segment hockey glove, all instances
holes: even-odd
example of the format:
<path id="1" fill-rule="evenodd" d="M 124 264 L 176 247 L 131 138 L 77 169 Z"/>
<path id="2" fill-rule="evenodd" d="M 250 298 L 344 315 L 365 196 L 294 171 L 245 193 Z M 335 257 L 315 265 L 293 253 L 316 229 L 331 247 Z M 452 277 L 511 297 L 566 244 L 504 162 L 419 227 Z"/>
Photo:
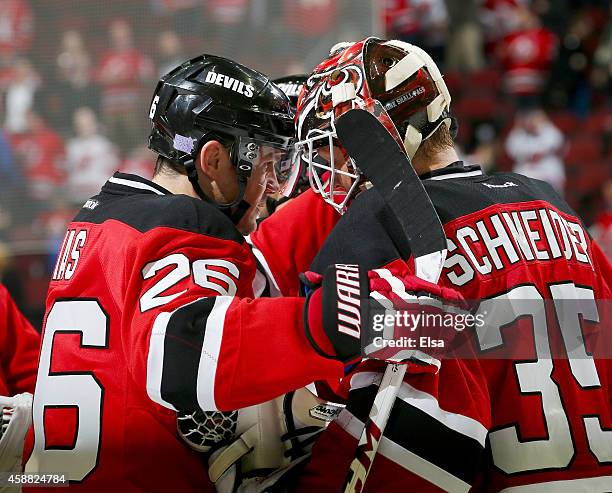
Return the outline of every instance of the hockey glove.
<path id="1" fill-rule="evenodd" d="M 311 290 L 307 297 L 304 309 L 304 324 L 306 336 L 316 351 L 324 357 L 336 359 L 347 363 L 359 357 L 361 349 L 361 332 L 362 314 L 361 303 L 367 300 L 370 292 L 367 272 L 356 265 L 348 264 L 336 264 L 327 268 L 323 276 L 313 272 L 307 272 L 302 275 L 302 280 Z"/>
<path id="2" fill-rule="evenodd" d="M 310 290 L 305 307 L 305 328 L 306 336 L 317 352 L 325 357 L 337 359 L 346 363 L 359 358 L 361 353 L 361 335 L 363 326 L 367 323 L 368 310 L 366 305 L 372 301 L 389 309 L 400 310 L 417 314 L 422 311 L 444 313 L 449 306 L 465 308 L 464 299 L 457 291 L 439 286 L 411 275 L 401 275 L 387 269 L 379 269 L 368 271 L 361 269 L 357 265 L 337 264 L 327 268 L 323 276 L 313 272 L 307 272 L 302 275 L 302 280 Z M 383 352 L 379 358 L 375 354 L 370 357 L 393 361 L 397 360 Z M 400 332 L 392 330 L 391 338 L 397 337 Z M 454 337 L 453 331 L 447 331 L 450 339 Z"/>

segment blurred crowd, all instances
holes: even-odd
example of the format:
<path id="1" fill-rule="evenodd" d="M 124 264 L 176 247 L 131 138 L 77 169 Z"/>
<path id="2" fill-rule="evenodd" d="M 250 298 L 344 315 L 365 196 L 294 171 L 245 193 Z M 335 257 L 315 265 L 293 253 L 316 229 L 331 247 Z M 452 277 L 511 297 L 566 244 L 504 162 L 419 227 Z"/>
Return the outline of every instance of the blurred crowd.
<path id="1" fill-rule="evenodd" d="M 12 291 L 19 301 L 44 297 L 48 272 L 67 222 L 115 169 L 151 177 L 153 159 L 146 147 L 148 99 L 159 76 L 185 59 L 207 51 L 230 57 L 274 76 L 308 72 L 336 41 L 362 38 L 378 28 L 388 36 L 415 43 L 429 51 L 443 70 L 453 98 L 452 107 L 460 122 L 458 140 L 466 160 L 500 170 L 512 170 L 549 181 L 576 208 L 612 258 L 612 114 L 612 10 L 607 1 L 535 0 L 281 0 L 133 0 L 113 3 L 94 0 L 0 0 L 0 279 L 16 286 Z M 32 264 L 13 255 L 21 253 L 43 254 L 44 260 Z M 17 272 L 29 280 L 21 288 Z"/>

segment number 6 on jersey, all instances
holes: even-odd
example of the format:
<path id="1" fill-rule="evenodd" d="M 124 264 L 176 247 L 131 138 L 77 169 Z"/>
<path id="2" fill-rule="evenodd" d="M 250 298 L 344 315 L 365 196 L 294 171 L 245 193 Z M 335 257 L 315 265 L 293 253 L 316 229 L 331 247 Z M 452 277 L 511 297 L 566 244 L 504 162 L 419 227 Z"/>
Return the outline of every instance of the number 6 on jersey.
<path id="1" fill-rule="evenodd" d="M 33 403 L 34 449 L 25 467 L 26 472 L 58 472 L 67 473 L 69 481 L 81 481 L 96 468 L 99 453 L 102 410 L 104 398 L 104 389 L 93 373 L 85 371 L 54 372 L 52 368 L 53 345 L 56 334 L 79 334 L 81 348 L 106 348 L 108 341 L 108 317 L 97 300 L 80 299 L 57 301 L 48 314 L 41 350 L 36 389 Z M 76 426 L 73 444 L 49 445 L 45 434 L 44 423 L 46 413 L 64 409 L 77 411 Z"/>

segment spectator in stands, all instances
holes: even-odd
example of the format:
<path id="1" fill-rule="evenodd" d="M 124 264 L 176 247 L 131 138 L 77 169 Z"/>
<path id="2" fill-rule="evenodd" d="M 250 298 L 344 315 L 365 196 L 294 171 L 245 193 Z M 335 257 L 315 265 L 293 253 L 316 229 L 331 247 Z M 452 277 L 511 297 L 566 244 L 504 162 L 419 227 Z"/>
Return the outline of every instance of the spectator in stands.
<path id="1" fill-rule="evenodd" d="M 520 27 L 503 38 L 498 47 L 498 53 L 504 72 L 503 78 L 506 92 L 517 99 L 532 98 L 539 100 L 549 76 L 550 69 L 556 54 L 558 42 L 556 36 L 550 31 L 541 26 L 538 17 L 526 8 L 521 8 Z"/>
<path id="2" fill-rule="evenodd" d="M 25 176 L 30 197 L 40 201 L 48 200 L 59 188 L 63 183 L 65 177 L 64 172 L 64 145 L 61 136 L 49 127 L 41 116 L 33 110 L 27 112 L 25 132 L 11 136 L 11 144 L 18 162 Z"/>
<path id="3" fill-rule="evenodd" d="M 25 307 L 26 300 L 24 290 L 24 286 L 19 274 L 18 270 L 14 263 L 14 256 L 7 244 L 0 242 L 0 286 L 4 286 L 19 309 L 23 311 Z"/>
<path id="4" fill-rule="evenodd" d="M 554 125 L 547 116 L 545 112 L 540 109 L 521 109 L 517 114 L 513 127 L 507 137 L 505 144 L 506 153 L 514 160 L 513 171 L 529 177 L 538 179 L 548 182 L 563 196 L 565 181 L 565 173 L 564 164 L 559 155 L 564 147 L 564 136 Z"/>
<path id="5" fill-rule="evenodd" d="M 171 26 L 173 30 L 189 37 L 194 36 L 201 29 L 202 23 L 202 0 L 150 0 L 151 6 L 154 12 L 168 18 L 164 24 Z"/>
<path id="6" fill-rule="evenodd" d="M 61 112 L 62 118 L 58 122 L 67 134 L 70 129 L 70 121 L 64 115 L 72 115 L 78 107 L 87 106 L 97 110 L 98 106 L 98 92 L 96 87 L 92 82 L 92 61 L 80 31 L 70 30 L 62 34 L 61 48 L 56 60 L 57 80 L 53 92 L 61 98 Z"/>
<path id="7" fill-rule="evenodd" d="M 119 19 L 112 22 L 109 27 L 110 49 L 102 55 L 96 70 L 96 79 L 101 86 L 101 106 L 105 123 L 112 141 L 122 149 L 126 151 L 142 140 L 145 134 L 146 116 L 143 112 L 143 108 L 146 104 L 143 95 L 143 87 L 149 87 L 155 74 L 153 63 L 134 46 L 132 29 L 129 23 L 123 19 Z"/>
<path id="8" fill-rule="evenodd" d="M 499 41 L 509 34 L 520 29 L 523 21 L 523 10 L 526 4 L 526 0 L 483 0 L 479 12 L 479 18 L 484 27 L 485 41 L 489 51 L 493 50 Z"/>
<path id="9" fill-rule="evenodd" d="M 45 275 L 50 276 L 53 270 L 59 255 L 67 226 L 77 213 L 81 203 L 75 206 L 71 205 L 67 197 L 62 194 L 56 194 L 51 200 L 47 202 L 46 206 L 32 222 L 32 228 L 41 233 L 45 240 L 46 247 L 44 249 L 47 254 L 46 270 Z"/>
<path id="10" fill-rule="evenodd" d="M 593 60 L 593 68 L 591 76 L 591 82 L 595 89 L 600 91 L 607 96 L 607 102 L 604 98 L 605 103 L 612 103 L 612 5 L 611 3 L 609 19 L 607 23 L 602 31 L 598 46 L 595 52 Z"/>
<path id="11" fill-rule="evenodd" d="M 246 0 L 208 0 L 205 5 L 206 32 L 210 37 L 215 39 L 224 55 L 233 58 L 244 52 L 244 46 L 243 42 L 247 33 L 246 19 L 249 12 L 249 3 L 253 3 Z M 331 0 L 320 0 L 320 4 L 327 4 Z M 297 4 L 302 3 L 293 1 Z"/>
<path id="12" fill-rule="evenodd" d="M 596 219 L 594 224 L 591 229 L 590 232 L 594 240 L 598 242 L 600 246 L 609 259 L 612 261 L 612 179 L 609 179 L 603 186 L 602 190 L 604 202 L 604 207 L 602 211 Z"/>
<path id="13" fill-rule="evenodd" d="M 13 134 L 26 132 L 28 124 L 27 119 L 28 112 L 32 108 L 35 94 L 40 84 L 40 79 L 29 60 L 25 58 L 19 58 L 15 61 L 10 80 L 6 88 L 5 103 L 5 116 L 4 127 L 6 131 Z"/>
<path id="14" fill-rule="evenodd" d="M 473 146 L 472 151 L 463 157 L 463 160 L 468 163 L 477 163 L 486 171 L 491 170 L 496 164 L 496 156 L 499 146 L 498 133 L 493 123 L 489 122 L 482 122 L 476 124 L 474 128 Z"/>
<path id="15" fill-rule="evenodd" d="M 31 10 L 26 0 L 0 0 L 0 106 L 3 112 L 3 129 L 10 132 L 22 132 L 25 127 L 25 114 L 31 106 L 39 81 L 28 61 L 20 57 L 31 46 L 33 21 Z"/>
<path id="16" fill-rule="evenodd" d="M 2 130 L 0 130 L 0 241 L 8 239 L 10 235 L 9 230 L 12 225 L 12 215 L 10 211 L 15 205 L 17 200 L 23 200 L 24 195 L 24 182 L 22 173 L 16 160 L 7 134 Z"/>
<path id="17" fill-rule="evenodd" d="M 596 36 L 592 19 L 588 11 L 580 11 L 571 18 L 569 28 L 562 40 L 558 56 L 552 68 L 547 96 L 547 101 L 550 105 L 560 108 L 569 108 L 581 117 L 586 117 L 590 109 L 591 88 L 589 82 L 589 75 L 593 55 L 592 50 L 594 37 Z"/>
<path id="18" fill-rule="evenodd" d="M 22 54 L 29 48 L 32 40 L 33 26 L 32 14 L 27 0 L 0 0 L 0 65 L 5 65 L 11 62 L 15 56 Z"/>
<path id="19" fill-rule="evenodd" d="M 446 40 L 448 25 L 448 14 L 444 0 L 396 0 L 391 2 L 386 2 L 384 15 L 387 37 L 399 39 L 420 46 L 426 50 L 438 64 L 442 64 L 444 57 L 444 48 Z"/>
<path id="20" fill-rule="evenodd" d="M 478 0 L 466 0 L 459 2 L 452 0 L 445 1 L 449 19 L 449 25 L 448 41 L 446 45 L 445 61 L 446 71 L 472 72 L 480 70 L 483 66 L 483 33 L 478 17 Z"/>
<path id="21" fill-rule="evenodd" d="M 3 130 L 0 130 L 0 200 L 3 199 L 14 190 L 21 185 L 22 179 L 20 171 L 15 161 L 9 140 L 6 134 Z"/>
<path id="22" fill-rule="evenodd" d="M 572 10 L 571 4 L 573 0 L 530 0 L 531 9 L 539 18 L 543 26 L 544 26 L 551 30 L 560 40 L 567 26 L 567 19 L 570 17 Z"/>
<path id="23" fill-rule="evenodd" d="M 0 241 L 8 241 L 11 239 L 12 227 L 13 223 L 12 220 L 12 216 L 7 206 L 0 203 Z"/>
<path id="24" fill-rule="evenodd" d="M 168 30 L 161 33 L 158 38 L 158 47 L 159 57 L 157 66 L 160 77 L 174 68 L 180 65 L 187 58 L 184 54 L 181 40 L 175 31 Z"/>
<path id="25" fill-rule="evenodd" d="M 81 205 L 90 197 L 96 194 L 108 176 L 116 170 L 119 162 L 115 146 L 111 141 L 100 132 L 98 120 L 94 112 L 89 107 L 81 107 L 74 112 L 73 119 L 75 137 L 68 142 L 66 163 L 67 177 L 67 195 L 74 205 Z"/>
<path id="26" fill-rule="evenodd" d="M 86 86 L 90 80 L 91 60 L 82 38 L 81 33 L 75 30 L 69 30 L 62 35 L 61 50 L 57 58 L 57 65 L 61 78 L 70 82 L 74 88 L 80 88 Z"/>

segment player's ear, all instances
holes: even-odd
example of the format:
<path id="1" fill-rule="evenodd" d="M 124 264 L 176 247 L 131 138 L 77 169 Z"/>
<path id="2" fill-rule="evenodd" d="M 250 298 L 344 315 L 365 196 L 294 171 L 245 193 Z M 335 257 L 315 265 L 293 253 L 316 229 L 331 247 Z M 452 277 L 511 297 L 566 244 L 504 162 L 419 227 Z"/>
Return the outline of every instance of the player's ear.
<path id="1" fill-rule="evenodd" d="M 219 174 L 224 172 L 226 157 L 225 149 L 220 142 L 213 140 L 203 145 L 200 150 L 196 164 L 200 169 L 200 171 L 212 181 L 215 181 Z"/>
<path id="2" fill-rule="evenodd" d="M 196 164 L 204 175 L 213 181 L 219 172 L 221 157 L 221 144 L 215 140 L 211 140 L 201 147 Z"/>
<path id="3" fill-rule="evenodd" d="M 239 191 L 235 172 L 228 152 L 224 146 L 219 141 L 211 141 L 204 144 L 199 153 L 196 162 L 201 183 L 205 187 L 212 188 L 211 192 L 218 202 L 223 203 L 233 202 L 237 196 Z"/>

